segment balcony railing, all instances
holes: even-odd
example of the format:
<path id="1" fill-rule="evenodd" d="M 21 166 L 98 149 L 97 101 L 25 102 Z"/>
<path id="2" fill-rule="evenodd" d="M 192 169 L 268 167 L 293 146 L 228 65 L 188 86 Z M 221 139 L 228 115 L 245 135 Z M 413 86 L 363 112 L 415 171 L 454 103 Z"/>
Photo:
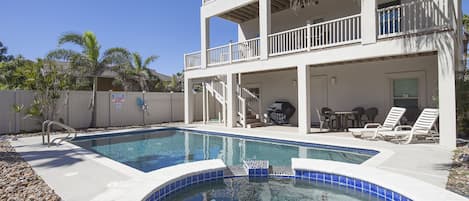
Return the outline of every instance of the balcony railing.
<path id="1" fill-rule="evenodd" d="M 208 66 L 211 66 L 224 64 L 238 62 L 255 59 L 258 59 L 260 55 L 259 46 L 259 38 L 249 40 L 245 41 L 236 43 L 231 43 L 227 45 L 222 46 L 213 48 L 207 50 L 207 60 Z"/>
<path id="2" fill-rule="evenodd" d="M 185 69 L 188 70 L 200 68 L 201 64 L 201 55 L 200 51 L 196 52 L 187 54 L 184 55 L 185 65 Z"/>
<path id="3" fill-rule="evenodd" d="M 382 38 L 427 31 L 444 28 L 448 25 L 447 14 L 444 8 L 444 0 L 418 0 L 391 7 L 380 9 L 378 9 L 378 37 Z"/>
<path id="4" fill-rule="evenodd" d="M 352 43 L 359 42 L 361 38 L 361 15 L 354 15 L 347 17 L 333 20 L 290 30 L 269 35 L 269 56 L 273 56 L 287 54 L 315 49 L 347 44 Z"/>

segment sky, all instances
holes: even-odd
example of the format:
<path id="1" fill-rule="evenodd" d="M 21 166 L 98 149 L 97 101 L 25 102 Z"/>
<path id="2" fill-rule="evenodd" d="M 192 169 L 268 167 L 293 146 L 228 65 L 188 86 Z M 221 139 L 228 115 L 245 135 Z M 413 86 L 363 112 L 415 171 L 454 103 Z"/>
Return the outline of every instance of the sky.
<path id="1" fill-rule="evenodd" d="M 57 41 L 60 35 L 67 32 L 74 32 L 81 33 L 85 31 L 92 31 L 96 34 L 103 50 L 113 47 L 124 47 L 133 52 L 139 52 L 143 56 L 158 55 L 159 59 L 150 66 L 160 73 L 171 74 L 183 71 L 183 54 L 200 50 L 200 12 L 201 0 L 185 0 L 181 1 L 173 0 L 168 1 L 162 0 L 1 0 L 0 9 L 0 41 L 9 49 L 9 54 L 16 55 L 20 54 L 29 59 L 43 58 L 50 51 L 58 47 Z M 237 38 L 237 25 L 222 19 L 212 19 L 211 24 L 211 44 L 216 45 L 224 44 Z M 64 46 L 70 48 L 74 46 Z"/>
<path id="2" fill-rule="evenodd" d="M 57 42 L 60 35 L 67 32 L 74 32 L 81 33 L 85 31 L 93 31 L 97 36 L 103 51 L 108 48 L 115 47 L 124 47 L 133 52 L 138 52 L 143 56 L 158 55 L 159 59 L 150 67 L 161 73 L 172 74 L 183 71 L 183 54 L 200 50 L 200 12 L 201 0 L 115 0 L 2 0 L 0 7 L 0 40 L 9 50 L 9 54 L 22 55 L 29 59 L 42 58 L 50 51 L 58 47 Z M 230 41 L 236 41 L 237 35 L 237 26 L 233 23 L 215 17 L 211 20 L 210 31 L 210 37 L 211 47 L 224 44 Z M 463 12 L 469 14 L 469 0 L 463 0 Z"/>

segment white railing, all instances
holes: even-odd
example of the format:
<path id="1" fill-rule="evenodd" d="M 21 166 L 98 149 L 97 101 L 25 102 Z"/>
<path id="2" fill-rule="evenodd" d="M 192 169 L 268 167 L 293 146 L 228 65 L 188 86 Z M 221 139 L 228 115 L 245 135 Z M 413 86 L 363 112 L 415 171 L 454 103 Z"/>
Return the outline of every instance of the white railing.
<path id="1" fill-rule="evenodd" d="M 198 52 L 197 52 L 186 54 L 184 56 L 185 69 L 188 70 L 200 68 L 201 64 L 201 55 L 200 51 Z"/>
<path id="2" fill-rule="evenodd" d="M 447 12 L 444 5 L 445 0 L 415 0 L 415 1 L 377 10 L 378 20 L 378 37 L 382 38 L 405 34 L 409 34 L 426 31 L 441 29 L 445 28 L 448 23 L 447 17 Z"/>
<path id="3" fill-rule="evenodd" d="M 231 43 L 227 45 L 217 47 L 209 49 L 207 51 L 208 66 L 211 66 L 224 64 L 244 61 L 254 59 L 258 59 L 260 55 L 260 42 L 259 38 L 257 38 L 235 43 Z"/>
<path id="4" fill-rule="evenodd" d="M 260 39 L 258 38 L 254 38 L 256 39 L 251 39 L 246 41 L 235 43 L 231 45 L 231 55 L 232 62 L 247 61 L 245 60 L 255 59 L 259 58 L 260 54 Z"/>
<path id="5" fill-rule="evenodd" d="M 358 42 L 361 40 L 361 14 L 346 17 L 325 22 L 298 28 L 282 32 L 269 35 L 269 56 L 273 56 L 287 54 L 315 49 L 341 45 Z"/>
<path id="6" fill-rule="evenodd" d="M 237 96 L 238 108 L 237 106 L 238 110 L 237 113 L 239 118 L 239 122 L 242 126 L 244 128 L 248 127 L 247 126 L 247 114 L 246 101 L 243 97 L 239 96 Z"/>
<path id="7" fill-rule="evenodd" d="M 247 89 L 245 88 L 241 88 L 241 92 L 240 95 L 243 99 L 244 98 L 246 106 L 247 106 L 247 110 L 251 112 L 252 115 L 257 115 L 261 120 L 262 116 L 261 102 L 259 98 L 260 97 L 258 97 Z"/>
<path id="8" fill-rule="evenodd" d="M 222 46 L 213 48 L 207 50 L 207 62 L 209 66 L 230 63 L 231 59 L 230 52 L 230 45 L 226 45 Z"/>

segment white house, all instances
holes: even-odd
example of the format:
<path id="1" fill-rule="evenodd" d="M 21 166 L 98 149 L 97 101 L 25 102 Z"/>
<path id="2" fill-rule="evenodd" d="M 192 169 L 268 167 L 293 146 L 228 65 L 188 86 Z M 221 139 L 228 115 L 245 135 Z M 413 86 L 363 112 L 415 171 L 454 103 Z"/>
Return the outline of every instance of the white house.
<path id="1" fill-rule="evenodd" d="M 410 112 L 413 108 L 440 107 L 439 130 L 441 144 L 448 147 L 456 147 L 455 71 L 462 67 L 462 39 L 461 21 L 461 0 L 307 0 L 305 5 L 293 6 L 291 0 L 204 0 L 201 9 L 201 51 L 185 55 L 185 124 L 200 120 L 206 121 L 216 116 L 229 127 L 243 126 L 248 127 L 263 118 L 268 106 L 278 100 L 287 100 L 297 109 L 290 121 L 291 125 L 298 126 L 298 133 L 305 134 L 311 132 L 311 123 L 319 121 L 315 110 L 323 107 L 349 111 L 358 106 L 366 108 L 373 107 L 378 108 L 377 121 L 382 121 L 391 107 L 395 105 L 407 107 Z M 238 41 L 218 47 L 209 47 L 210 18 L 216 16 L 238 23 Z M 202 101 L 196 101 L 195 88 L 202 89 Z M 201 107 L 203 115 L 195 115 Z"/>

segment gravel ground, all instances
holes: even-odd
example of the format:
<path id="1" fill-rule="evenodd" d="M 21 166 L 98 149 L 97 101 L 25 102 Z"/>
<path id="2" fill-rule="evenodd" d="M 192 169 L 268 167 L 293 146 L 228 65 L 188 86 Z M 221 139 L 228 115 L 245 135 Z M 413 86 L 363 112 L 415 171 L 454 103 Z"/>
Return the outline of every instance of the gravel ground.
<path id="1" fill-rule="evenodd" d="M 450 174 L 448 178 L 447 189 L 467 197 L 469 198 L 469 145 L 468 145 L 457 148 L 453 157 L 453 162 L 452 166 L 450 170 Z"/>
<path id="2" fill-rule="evenodd" d="M 58 201 L 62 199 L 36 174 L 28 163 L 24 161 L 5 138 L 0 139 L 0 201 L 37 201 L 41 200 L 54 201 Z"/>

